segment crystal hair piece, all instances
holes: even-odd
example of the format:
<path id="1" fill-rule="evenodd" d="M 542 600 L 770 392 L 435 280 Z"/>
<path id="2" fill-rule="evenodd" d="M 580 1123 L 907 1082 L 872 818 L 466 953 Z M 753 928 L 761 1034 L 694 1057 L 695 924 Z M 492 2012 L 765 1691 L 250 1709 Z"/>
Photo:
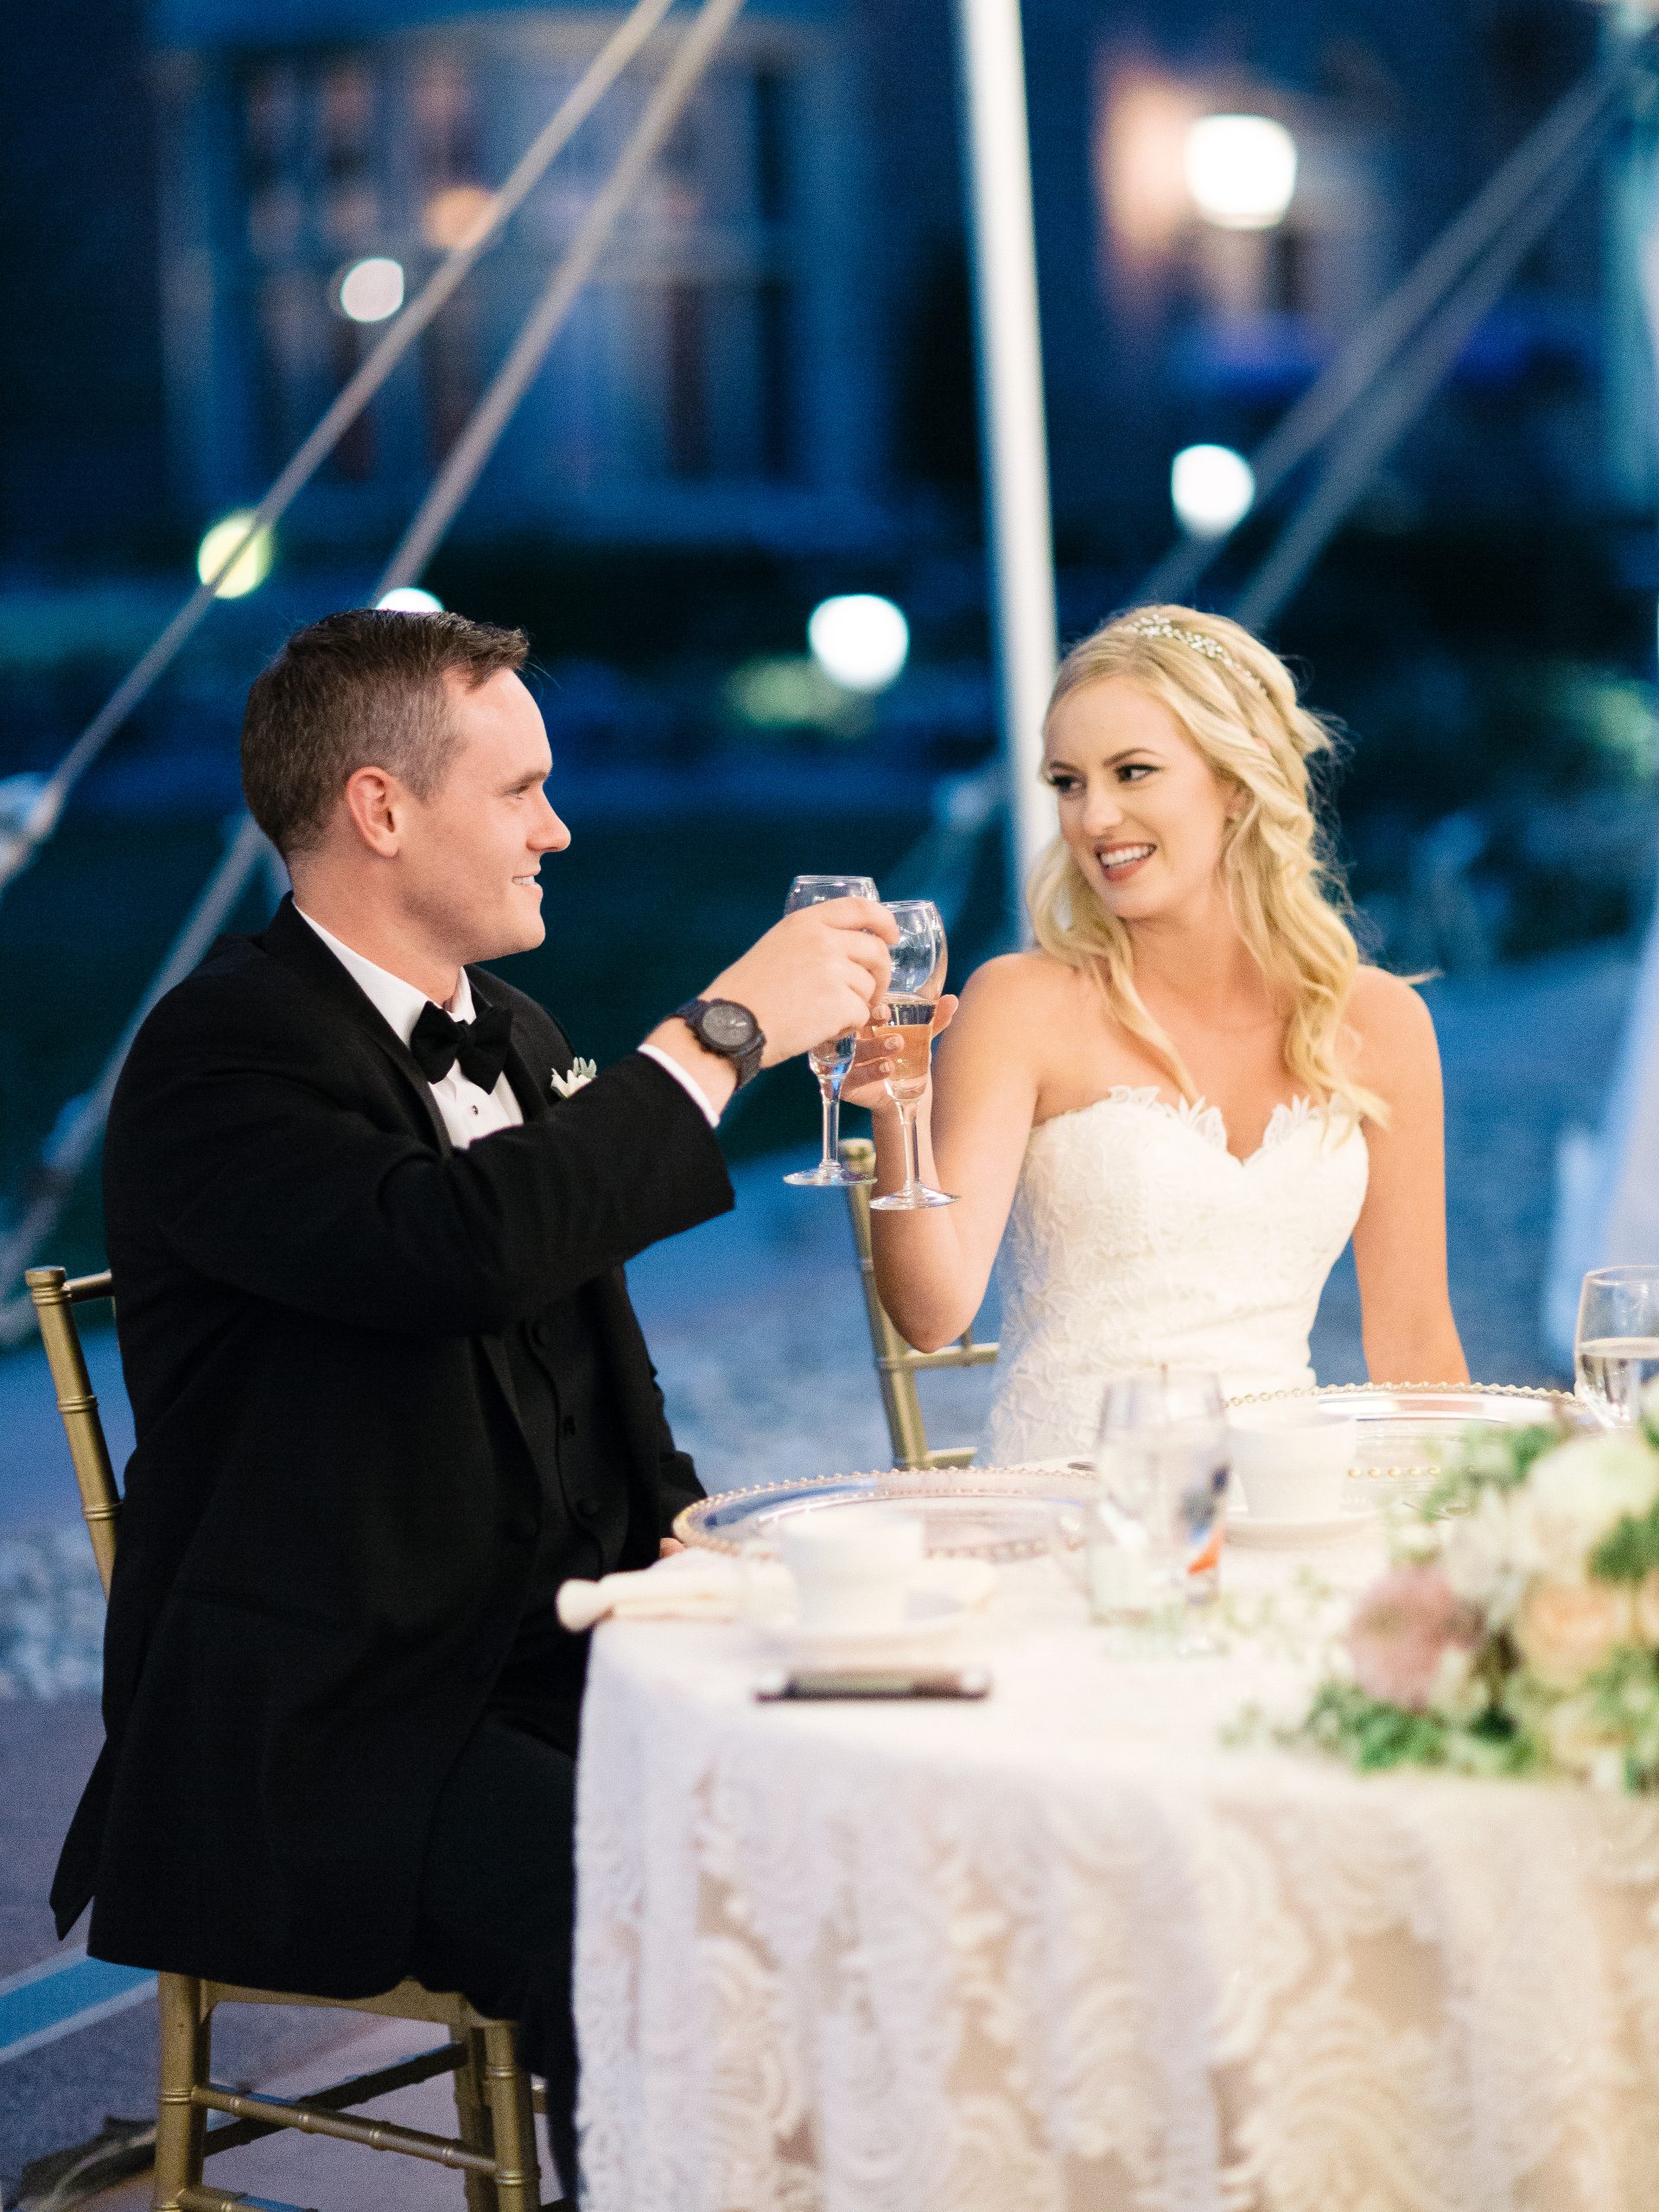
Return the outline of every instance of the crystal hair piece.
<path id="1" fill-rule="evenodd" d="M 1260 678 L 1236 658 L 1217 640 L 1202 631 L 1174 624 L 1166 618 L 1147 615 L 1134 618 L 1122 626 L 1129 633 L 1147 638 L 1166 638 L 1180 642 L 1211 660 L 1225 666 L 1250 684 L 1264 699 L 1269 696 Z"/>

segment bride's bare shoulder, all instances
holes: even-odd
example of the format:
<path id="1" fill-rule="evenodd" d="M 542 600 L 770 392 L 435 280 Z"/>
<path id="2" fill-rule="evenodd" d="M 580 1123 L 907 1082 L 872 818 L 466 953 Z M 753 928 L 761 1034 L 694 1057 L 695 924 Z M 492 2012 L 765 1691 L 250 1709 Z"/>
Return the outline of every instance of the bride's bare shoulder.
<path id="1" fill-rule="evenodd" d="M 1356 974 L 1348 1001 L 1347 1017 L 1368 1043 L 1403 1045 L 1433 1038 L 1433 1027 L 1429 1008 L 1416 988 L 1404 979 L 1376 967 L 1363 964 Z"/>
<path id="2" fill-rule="evenodd" d="M 1357 1071 L 1361 1080 L 1386 1098 L 1440 1085 L 1439 1054 L 1432 1014 L 1419 991 L 1403 979 L 1376 967 L 1362 966 L 1354 979 L 1346 1009 L 1346 1024 L 1357 1041 Z"/>
<path id="3" fill-rule="evenodd" d="M 963 1011 L 1001 1014 L 1014 1010 L 1029 1015 L 1058 1007 L 1071 1000 L 1086 979 L 1046 952 L 1033 950 L 1001 955 L 984 963 L 969 978 L 963 991 Z"/>

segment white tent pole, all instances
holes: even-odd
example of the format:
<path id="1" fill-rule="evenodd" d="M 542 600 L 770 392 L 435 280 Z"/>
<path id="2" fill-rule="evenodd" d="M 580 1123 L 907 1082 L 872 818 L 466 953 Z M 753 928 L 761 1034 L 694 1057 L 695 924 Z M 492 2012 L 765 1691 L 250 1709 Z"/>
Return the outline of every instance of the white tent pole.
<path id="1" fill-rule="evenodd" d="M 1039 783 L 1042 723 L 1057 659 L 1057 623 L 1020 0 L 957 0 L 959 57 L 977 324 L 982 427 L 996 648 L 1015 900 L 1039 851 L 1053 834 L 1052 802 Z"/>

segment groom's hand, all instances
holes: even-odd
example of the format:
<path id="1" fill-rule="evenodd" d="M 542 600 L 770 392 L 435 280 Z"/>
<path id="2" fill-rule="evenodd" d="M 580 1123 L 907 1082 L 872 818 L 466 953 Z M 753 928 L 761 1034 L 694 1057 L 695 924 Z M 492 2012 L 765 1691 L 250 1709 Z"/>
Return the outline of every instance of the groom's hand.
<path id="1" fill-rule="evenodd" d="M 861 1029 L 886 988 L 892 971 L 887 946 L 898 938 L 897 926 L 878 901 L 853 898 L 828 901 L 787 915 L 697 995 L 706 1000 L 730 1000 L 751 1011 L 766 1039 L 762 1065 L 771 1066 L 806 1051 L 826 1038 Z M 686 1023 L 671 1020 L 653 1031 L 646 1041 L 684 1065 L 718 1112 L 729 1098 L 736 1079 L 731 1062 L 705 1050 Z"/>
<path id="2" fill-rule="evenodd" d="M 824 1039 L 863 1027 L 891 976 L 888 946 L 898 938 L 897 926 L 879 902 L 860 897 L 825 902 L 788 914 L 707 987 L 702 996 L 733 1000 L 753 1012 L 766 1039 L 763 1065 L 769 1066 L 798 1055 Z"/>

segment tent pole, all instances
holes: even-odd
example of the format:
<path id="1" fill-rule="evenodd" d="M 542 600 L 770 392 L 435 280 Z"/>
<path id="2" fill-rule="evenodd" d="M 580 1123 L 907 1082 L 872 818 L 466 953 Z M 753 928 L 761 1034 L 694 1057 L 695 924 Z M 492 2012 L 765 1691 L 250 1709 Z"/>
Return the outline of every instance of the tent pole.
<path id="1" fill-rule="evenodd" d="M 1014 910 L 1031 866 L 1053 833 L 1052 803 L 1038 781 L 1043 720 L 1057 659 L 1057 623 L 1020 0 L 957 0 L 958 47 L 976 315 L 984 477 Z"/>

